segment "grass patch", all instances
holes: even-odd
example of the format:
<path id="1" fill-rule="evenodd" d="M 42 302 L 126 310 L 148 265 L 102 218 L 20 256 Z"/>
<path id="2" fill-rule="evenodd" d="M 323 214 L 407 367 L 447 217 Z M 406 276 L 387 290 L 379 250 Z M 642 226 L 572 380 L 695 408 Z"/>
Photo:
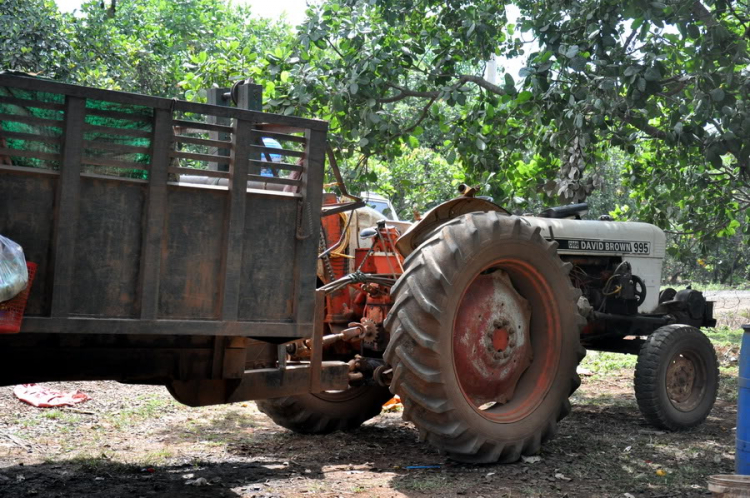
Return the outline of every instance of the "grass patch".
<path id="1" fill-rule="evenodd" d="M 88 455 L 79 455 L 65 462 L 77 466 L 87 474 L 98 476 L 104 475 L 123 474 L 133 473 L 138 471 L 139 467 L 132 464 L 127 464 L 115 461 L 105 454 L 96 456 Z"/>
<path id="2" fill-rule="evenodd" d="M 617 353 L 592 351 L 588 351 L 586 356 L 580 363 L 581 367 L 591 370 L 596 375 L 602 375 L 626 369 L 630 370 L 634 369 L 637 361 L 637 356 L 633 355 Z"/>
<path id="3" fill-rule="evenodd" d="M 155 466 L 163 464 L 170 458 L 174 457 L 174 454 L 170 450 L 166 449 L 160 450 L 148 453 L 143 459 L 142 462 L 144 466 Z"/>
<path id="4" fill-rule="evenodd" d="M 425 492 L 433 491 L 442 488 L 446 486 L 446 478 L 438 476 L 432 476 L 429 475 L 425 476 L 406 476 L 398 482 L 396 488 L 401 490 Z"/>
<path id="5" fill-rule="evenodd" d="M 735 329 L 728 327 L 719 327 L 715 328 L 703 329 L 704 332 L 715 345 L 722 345 L 726 346 L 733 345 L 740 345 L 742 340 L 743 332 L 741 329 Z"/>
<path id="6" fill-rule="evenodd" d="M 118 429 L 130 427 L 146 419 L 161 418 L 173 402 L 172 400 L 157 398 L 149 398 L 144 396 L 137 399 L 146 401 L 133 407 L 125 409 L 108 417 L 108 422 Z"/>

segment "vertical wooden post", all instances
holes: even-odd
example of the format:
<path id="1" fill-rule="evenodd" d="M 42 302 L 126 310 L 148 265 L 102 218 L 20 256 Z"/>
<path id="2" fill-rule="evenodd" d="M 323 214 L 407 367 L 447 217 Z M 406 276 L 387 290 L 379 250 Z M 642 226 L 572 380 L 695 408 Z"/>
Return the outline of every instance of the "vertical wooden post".
<path id="1" fill-rule="evenodd" d="M 51 317 L 66 317 L 70 309 L 71 289 L 74 276 L 80 195 L 80 181 L 83 135 L 83 130 L 85 119 L 85 99 L 76 97 L 67 96 L 65 103 L 65 119 L 64 124 L 61 168 L 55 203 L 55 214 L 52 251 L 52 263 L 53 279 L 51 309 Z"/>
<path id="2" fill-rule="evenodd" d="M 245 120 L 235 119 L 232 141 L 233 146 L 230 158 L 229 201 L 227 221 L 227 231 L 223 270 L 224 281 L 221 316 L 223 321 L 238 321 L 238 313 L 244 238 L 246 205 L 247 201 L 248 163 L 250 151 L 253 122 Z M 241 99 L 248 88 L 244 85 L 238 88 Z M 264 282 L 258 285 L 269 285 L 272 283 Z"/>
<path id="3" fill-rule="evenodd" d="M 226 88 L 212 88 L 207 91 L 207 103 L 219 106 L 229 106 L 228 99 L 224 96 L 230 90 Z M 231 122 L 230 118 L 213 116 L 209 115 L 207 118 L 207 123 L 229 126 Z M 208 169 L 218 171 L 229 171 L 229 162 L 208 162 Z M 213 131 L 209 131 L 209 138 L 213 140 L 218 140 L 227 141 L 230 137 L 228 133 Z M 229 157 L 230 153 L 230 149 L 218 148 L 217 155 Z"/>
<path id="4" fill-rule="evenodd" d="M 238 95 L 237 108 L 255 111 L 262 111 L 262 86 L 254 84 L 245 84 L 238 87 Z M 260 174 L 260 167 L 255 165 L 250 164 L 248 168 L 248 174 Z M 256 152 L 251 151 L 249 157 L 250 160 L 256 160 L 260 159 L 260 154 Z M 263 145 L 262 140 L 259 138 L 254 139 L 257 140 L 253 145 Z"/>
<path id="5" fill-rule="evenodd" d="M 322 391 L 321 382 L 321 376 L 323 352 L 323 341 L 325 310 L 325 292 L 321 290 L 315 290 L 315 302 L 314 320 L 312 338 L 311 344 L 312 344 L 310 368 L 310 393 L 318 393 Z"/>
<path id="6" fill-rule="evenodd" d="M 164 109 L 155 109 L 151 150 L 151 162 L 149 172 L 149 183 L 144 213 L 145 226 L 141 254 L 140 281 L 141 308 L 140 313 L 141 319 L 156 319 L 158 311 L 159 287 L 161 255 L 161 245 L 163 237 L 167 207 L 167 191 L 168 169 L 170 162 L 170 154 L 174 137 L 172 126 L 172 112 Z"/>
<path id="7" fill-rule="evenodd" d="M 320 212 L 319 208 L 322 204 L 323 179 L 326 143 L 325 130 L 307 130 L 306 135 L 305 167 L 300 178 L 301 207 L 297 224 L 299 231 L 296 243 L 294 267 L 294 306 L 295 322 L 299 324 L 307 323 L 310 318 L 314 313 L 314 298 L 316 278 L 316 267 L 309 264 L 309 261 L 317 258 L 320 233 Z M 312 329 L 301 328 L 302 336 L 309 337 L 312 333 Z"/>

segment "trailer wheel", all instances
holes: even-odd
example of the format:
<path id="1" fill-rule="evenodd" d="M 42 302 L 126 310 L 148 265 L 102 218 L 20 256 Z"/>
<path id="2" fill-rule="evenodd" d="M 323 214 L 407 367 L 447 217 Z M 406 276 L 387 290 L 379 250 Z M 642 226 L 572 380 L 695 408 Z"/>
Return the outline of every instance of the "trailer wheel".
<path id="1" fill-rule="evenodd" d="M 699 329 L 681 323 L 661 327 L 651 334 L 641 348 L 635 371 L 634 387 L 639 408 L 646 420 L 651 424 L 659 428 L 671 430 L 681 430 L 691 428 L 703 422 L 711 411 L 717 396 L 719 373 L 715 351 L 709 339 Z"/>
<path id="2" fill-rule="evenodd" d="M 326 392 L 315 394 L 307 394 L 255 401 L 259 410 L 268 416 L 277 424 L 298 433 L 307 434 L 325 434 L 340 430 L 344 431 L 355 429 L 368 420 L 380 414 L 382 405 L 392 397 L 387 388 L 376 386 L 360 386 L 337 392 Z"/>
<path id="3" fill-rule="evenodd" d="M 556 254 L 557 243 L 544 241 L 539 232 L 519 218 L 493 212 L 465 214 L 444 224 L 407 258 L 405 272 L 391 291 L 396 301 L 385 323 L 392 336 L 384 357 L 394 370 L 391 389 L 404 403 L 404 418 L 414 423 L 422 438 L 456 460 L 475 463 L 510 462 L 539 451 L 541 444 L 555 435 L 558 421 L 570 413 L 569 395 L 581 384 L 575 368 L 586 352 L 580 345 L 579 332 L 585 322 L 578 312 L 576 303 L 580 293 L 569 281 L 570 264 L 564 264 Z"/>

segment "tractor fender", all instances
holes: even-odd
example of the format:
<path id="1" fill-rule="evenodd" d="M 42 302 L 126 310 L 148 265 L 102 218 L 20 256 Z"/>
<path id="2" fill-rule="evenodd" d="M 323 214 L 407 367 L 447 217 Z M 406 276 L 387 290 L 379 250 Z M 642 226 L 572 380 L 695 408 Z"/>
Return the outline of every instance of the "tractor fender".
<path id="1" fill-rule="evenodd" d="M 396 242 L 396 247 L 401 254 L 405 258 L 425 240 L 430 233 L 452 219 L 471 212 L 490 212 L 495 211 L 510 215 L 511 213 L 490 201 L 480 198 L 461 196 L 440 204 L 426 213 L 421 220 L 411 226 Z"/>

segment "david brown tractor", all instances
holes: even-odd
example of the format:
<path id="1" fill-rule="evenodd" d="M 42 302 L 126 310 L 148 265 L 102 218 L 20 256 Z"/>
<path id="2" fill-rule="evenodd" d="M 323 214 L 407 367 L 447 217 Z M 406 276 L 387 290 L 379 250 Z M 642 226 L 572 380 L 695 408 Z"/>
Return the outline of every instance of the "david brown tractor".
<path id="1" fill-rule="evenodd" d="M 558 422 L 571 411 L 569 397 L 581 384 L 576 368 L 588 349 L 639 355 L 634 378 L 638 406 L 649 423 L 668 430 L 688 429 L 704 421 L 715 402 L 718 382 L 717 360 L 711 342 L 698 328 L 715 325 L 711 305 L 698 290 L 659 290 L 666 238 L 659 228 L 645 223 L 584 220 L 586 204 L 548 209 L 536 216 L 514 216 L 495 204 L 475 196 L 475 189 L 462 186 L 462 195 L 431 210 L 415 225 L 372 219 L 362 220 L 363 215 L 324 217 L 319 275 L 326 296 L 325 359 L 349 361 L 350 389 L 258 401 L 259 408 L 279 424 L 300 433 L 324 433 L 339 429 L 352 429 L 378 414 L 391 393 L 400 395 L 404 406 L 403 418 L 415 424 L 422 438 L 456 460 L 468 462 L 512 462 L 538 452 L 541 445 L 555 435 Z M 288 346 L 289 362 L 309 359 L 309 343 L 299 341 Z"/>

